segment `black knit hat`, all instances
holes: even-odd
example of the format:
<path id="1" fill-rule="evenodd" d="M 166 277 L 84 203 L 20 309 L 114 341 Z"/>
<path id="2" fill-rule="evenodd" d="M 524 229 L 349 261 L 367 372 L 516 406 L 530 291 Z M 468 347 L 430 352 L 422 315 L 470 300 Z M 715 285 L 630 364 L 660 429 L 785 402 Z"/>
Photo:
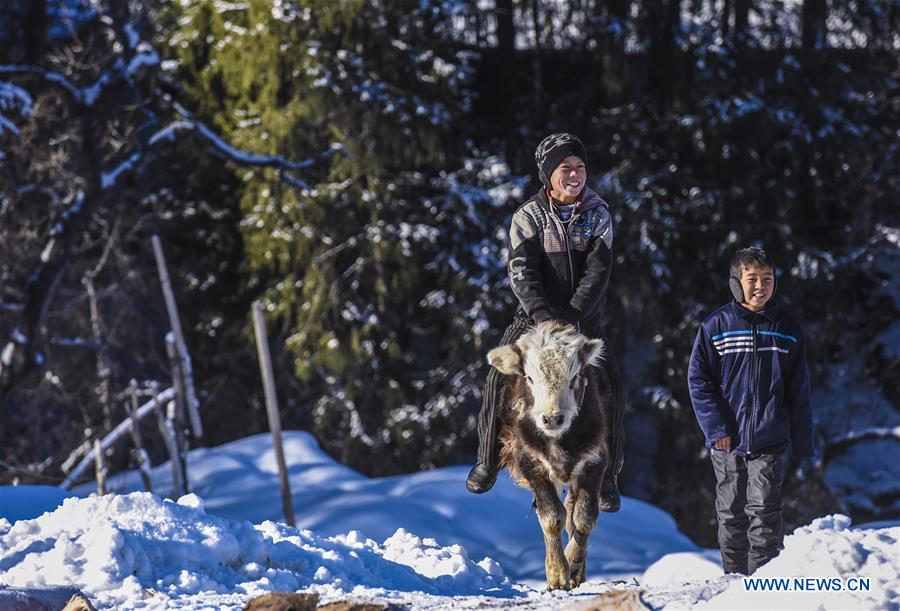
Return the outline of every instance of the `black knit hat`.
<path id="1" fill-rule="evenodd" d="M 568 156 L 575 155 L 587 164 L 586 150 L 580 139 L 569 133 L 562 132 L 549 135 L 540 142 L 535 151 L 535 159 L 538 169 L 538 176 L 546 188 L 551 189 L 550 177 L 558 165 Z"/>

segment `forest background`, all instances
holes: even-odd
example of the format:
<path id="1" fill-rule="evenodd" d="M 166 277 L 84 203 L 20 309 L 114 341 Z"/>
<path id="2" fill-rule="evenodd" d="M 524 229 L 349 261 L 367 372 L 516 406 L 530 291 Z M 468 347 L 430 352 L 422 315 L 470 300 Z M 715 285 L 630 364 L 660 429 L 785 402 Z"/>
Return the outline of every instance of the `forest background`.
<path id="1" fill-rule="evenodd" d="M 900 517 L 900 205 L 900 32 L 898 0 L 446 0 L 442 1 L 212 0 L 11 0 L 0 12 L 0 483 L 60 483 L 71 463 L 127 416 L 129 386 L 151 392 L 171 376 L 164 339 L 169 328 L 150 238 L 161 236 L 192 360 L 204 431 L 191 445 L 217 445 L 268 428 L 249 310 L 254 299 L 264 301 L 285 428 L 309 429 L 330 454 L 370 477 L 473 462 L 485 354 L 498 340 L 516 305 L 505 274 L 506 235 L 512 211 L 538 188 L 532 150 L 544 134 L 572 130 L 588 145 L 589 184 L 610 203 L 616 226 L 607 333 L 623 367 L 629 394 L 623 493 L 663 506 L 700 545 L 715 545 L 712 475 L 685 388 L 691 343 L 702 317 L 728 300 L 727 266 L 734 249 L 755 244 L 768 250 L 779 264 L 777 298 L 798 313 L 808 337 L 816 426 L 816 470 L 787 476 L 786 513 L 789 529 L 825 512 L 840 511 L 859 521 Z M 123 440 L 105 453 L 113 468 L 126 468 L 134 458 Z M 144 433 L 153 464 L 167 459 L 157 431 L 148 425 Z"/>

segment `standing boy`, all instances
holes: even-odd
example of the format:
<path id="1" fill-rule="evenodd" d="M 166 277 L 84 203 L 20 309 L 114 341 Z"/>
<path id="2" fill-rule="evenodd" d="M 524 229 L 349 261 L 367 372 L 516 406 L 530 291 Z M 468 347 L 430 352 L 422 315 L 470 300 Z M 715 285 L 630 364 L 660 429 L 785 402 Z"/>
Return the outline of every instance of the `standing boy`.
<path id="1" fill-rule="evenodd" d="M 779 553 L 783 541 L 782 486 L 784 471 L 784 452 L 789 443 L 795 459 L 813 456 L 812 423 L 805 343 L 802 327 L 793 315 L 774 301 L 775 281 L 774 266 L 768 255 L 760 248 L 746 248 L 737 252 L 732 259 L 729 284 L 735 300 L 713 312 L 701 325 L 695 340 L 688 370 L 688 382 L 693 408 L 709 448 L 716 479 L 716 507 L 718 523 L 718 537 L 725 573 L 751 574 Z"/>
<path id="2" fill-rule="evenodd" d="M 581 333 L 594 338 L 603 337 L 605 293 L 609 282 L 612 263 L 613 226 L 607 203 L 587 186 L 586 148 L 577 137 L 567 133 L 556 133 L 546 137 L 535 150 L 535 159 L 543 188 L 517 209 L 512 218 L 508 247 L 509 255 L 508 270 L 511 287 L 519 302 L 512 324 L 505 331 L 501 345 L 513 343 L 532 326 L 547 320 L 557 320 L 576 325 Z M 484 389 L 478 429 L 479 437 L 478 460 L 465 482 L 470 493 L 488 492 L 495 482 L 499 468 L 499 446 L 497 436 L 497 414 L 502 376 L 495 368 L 490 368 Z M 623 390 L 618 370 L 610 350 L 605 363 L 614 387 L 609 426 L 610 464 L 600 488 L 600 509 L 609 512 L 619 511 L 621 502 L 617 484 L 617 476 L 623 464 L 624 428 Z"/>

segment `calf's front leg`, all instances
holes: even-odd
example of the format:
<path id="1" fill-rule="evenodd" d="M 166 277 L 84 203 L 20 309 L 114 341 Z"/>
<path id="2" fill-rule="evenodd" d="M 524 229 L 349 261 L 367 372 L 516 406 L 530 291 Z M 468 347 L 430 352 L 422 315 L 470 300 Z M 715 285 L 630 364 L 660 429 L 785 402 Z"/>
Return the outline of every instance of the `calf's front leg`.
<path id="1" fill-rule="evenodd" d="M 548 590 L 570 589 L 569 569 L 562 543 L 561 533 L 566 519 L 566 512 L 559 498 L 555 487 L 541 466 L 536 465 L 529 460 L 522 463 L 521 468 L 529 487 L 535 495 L 536 511 L 543 532 L 546 551 L 545 566 Z"/>
<path id="2" fill-rule="evenodd" d="M 606 465 L 604 461 L 587 467 L 578 477 L 570 489 L 566 500 L 567 514 L 567 529 L 569 536 L 569 541 L 564 553 L 569 567 L 571 588 L 576 588 L 585 581 L 586 571 L 586 555 L 588 538 L 596 523 L 599 513 L 599 488 Z"/>

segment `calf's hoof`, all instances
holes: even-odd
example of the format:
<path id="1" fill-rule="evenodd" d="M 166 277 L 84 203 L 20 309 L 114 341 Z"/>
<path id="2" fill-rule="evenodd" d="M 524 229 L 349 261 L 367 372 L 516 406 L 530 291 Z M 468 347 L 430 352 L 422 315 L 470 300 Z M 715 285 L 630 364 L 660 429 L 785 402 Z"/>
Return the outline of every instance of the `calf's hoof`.
<path id="1" fill-rule="evenodd" d="M 548 579 L 547 586 L 548 591 L 556 590 L 563 590 L 568 591 L 572 589 L 569 579 L 558 578 L 556 579 Z"/>
<path id="2" fill-rule="evenodd" d="M 572 563 L 570 571 L 570 584 L 572 589 L 579 587 L 585 580 L 585 570 L 586 562 L 581 562 L 579 563 Z"/>
<path id="3" fill-rule="evenodd" d="M 569 570 L 567 566 L 561 566 L 547 572 L 547 590 L 569 590 L 572 588 L 569 577 Z"/>

